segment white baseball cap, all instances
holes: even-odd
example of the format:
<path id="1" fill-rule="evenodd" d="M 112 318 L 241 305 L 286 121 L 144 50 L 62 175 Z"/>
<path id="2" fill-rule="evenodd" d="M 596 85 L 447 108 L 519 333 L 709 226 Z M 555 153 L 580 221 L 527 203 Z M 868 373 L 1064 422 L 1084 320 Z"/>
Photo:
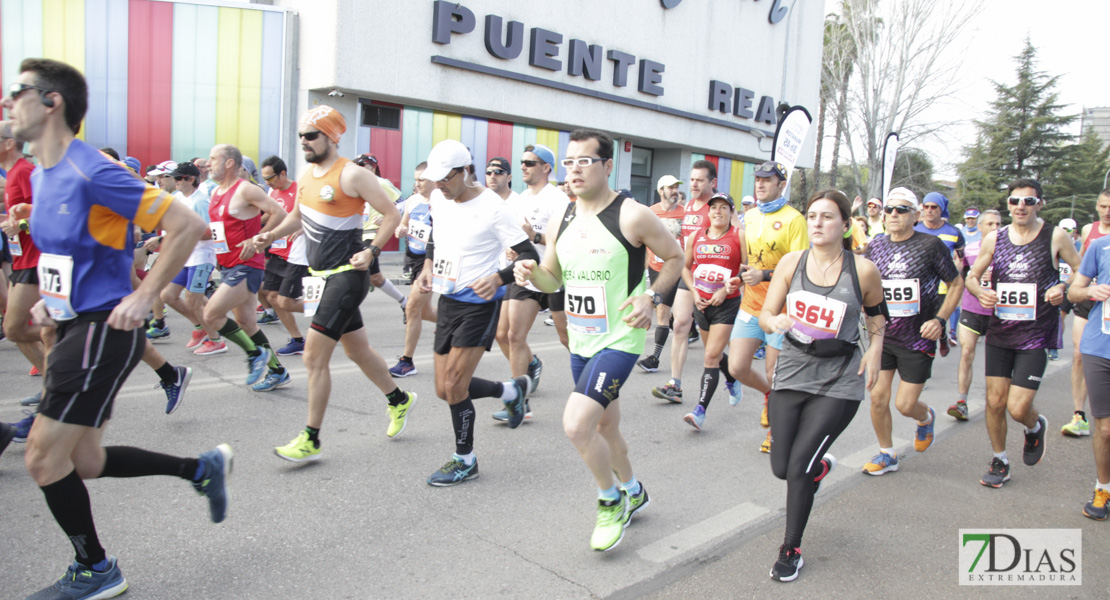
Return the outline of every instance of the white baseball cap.
<path id="1" fill-rule="evenodd" d="M 899 187 L 891 190 L 887 196 L 886 201 L 884 204 L 892 200 L 900 200 L 909 201 L 916 210 L 920 210 L 920 202 L 916 195 L 908 189 L 903 187 Z"/>
<path id="2" fill-rule="evenodd" d="M 661 189 L 666 187 L 670 187 L 674 185 L 684 183 L 672 175 L 667 175 L 660 177 L 657 184 L 657 189 Z"/>
<path id="3" fill-rule="evenodd" d="M 1077 228 L 1077 223 L 1074 219 L 1070 218 L 1063 218 L 1059 223 L 1059 227 L 1073 230 Z"/>
<path id="4" fill-rule="evenodd" d="M 161 176 L 170 174 L 177 169 L 177 163 L 173 161 L 163 161 L 156 166 L 148 175 L 151 176 Z"/>
<path id="5" fill-rule="evenodd" d="M 467 147 L 457 140 L 447 139 L 436 144 L 430 152 L 427 159 L 427 166 L 420 179 L 436 182 L 446 178 L 451 171 L 456 168 L 469 166 L 473 165 L 473 159 Z"/>

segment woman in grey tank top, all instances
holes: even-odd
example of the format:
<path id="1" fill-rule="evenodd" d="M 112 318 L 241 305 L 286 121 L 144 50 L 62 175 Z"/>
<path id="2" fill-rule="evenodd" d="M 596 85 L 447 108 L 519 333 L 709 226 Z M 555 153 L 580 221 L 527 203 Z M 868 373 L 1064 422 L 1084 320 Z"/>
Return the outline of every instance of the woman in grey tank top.
<path id="1" fill-rule="evenodd" d="M 775 369 L 769 401 L 769 417 L 774 435 L 771 460 L 773 475 L 787 481 L 787 513 L 785 537 L 770 577 L 783 582 L 795 579 L 803 563 L 800 552 L 801 539 L 820 483 L 837 462 L 827 450 L 853 419 L 866 390 L 877 381 L 886 322 L 880 274 L 874 263 L 851 252 L 851 204 L 840 190 L 824 190 L 810 199 L 806 212 L 811 249 L 786 255 L 776 268 L 758 323 L 767 333 L 785 333 L 785 341 Z M 861 354 L 859 319 L 866 312 L 870 347 Z"/>

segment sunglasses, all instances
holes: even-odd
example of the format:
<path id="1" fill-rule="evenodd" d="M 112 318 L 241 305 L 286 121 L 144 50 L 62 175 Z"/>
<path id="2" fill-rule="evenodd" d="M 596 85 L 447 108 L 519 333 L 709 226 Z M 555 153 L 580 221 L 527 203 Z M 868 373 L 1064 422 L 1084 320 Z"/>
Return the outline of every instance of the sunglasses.
<path id="1" fill-rule="evenodd" d="M 442 179 L 435 183 L 441 184 L 445 184 L 449 181 L 463 169 L 460 168 L 455 168 L 450 171 L 448 175 Z"/>
<path id="2" fill-rule="evenodd" d="M 913 211 L 913 207 L 905 205 L 889 205 L 884 207 L 885 214 L 891 214 L 895 212 L 899 214 L 906 214 Z"/>
<path id="3" fill-rule="evenodd" d="M 268 181 L 267 182 L 277 177 L 279 175 L 275 173 L 268 177 L 264 176 L 262 177 L 264 181 Z"/>
<path id="4" fill-rule="evenodd" d="M 1011 196 L 1007 199 L 1009 205 L 1014 206 L 1022 204 L 1026 206 L 1034 206 L 1040 202 L 1039 198 L 1031 196 L 1019 197 Z"/>
<path id="5" fill-rule="evenodd" d="M 173 176 L 173 179 L 176 181 L 181 181 L 185 180 L 186 176 Z"/>
<path id="6" fill-rule="evenodd" d="M 505 169 L 495 168 L 493 169 L 489 169 L 485 172 L 487 176 L 491 176 L 495 175 L 499 176 L 504 175 L 508 173 Z"/>
<path id="7" fill-rule="evenodd" d="M 318 131 L 311 132 L 307 132 L 298 134 L 300 138 L 310 142 L 318 139 L 322 132 Z"/>
<path id="8" fill-rule="evenodd" d="M 538 165 L 542 163 L 542 161 L 536 160 L 521 160 L 522 165 L 530 168 Z"/>
<path id="9" fill-rule="evenodd" d="M 53 93 L 54 91 L 42 87 L 21 83 L 14 83 L 9 88 L 9 94 L 12 101 L 16 101 L 23 92 L 29 89 L 39 90 L 42 94 Z"/>
<path id="10" fill-rule="evenodd" d="M 1066 227 L 1062 228 L 1063 230 L 1069 233 L 1073 233 L 1075 230 L 1075 228 L 1068 228 Z"/>
<path id="11" fill-rule="evenodd" d="M 602 162 L 607 159 L 595 157 L 580 157 L 578 158 L 569 158 L 561 160 L 560 162 L 564 168 L 570 168 L 574 166 L 583 167 L 587 167 L 596 162 Z"/>

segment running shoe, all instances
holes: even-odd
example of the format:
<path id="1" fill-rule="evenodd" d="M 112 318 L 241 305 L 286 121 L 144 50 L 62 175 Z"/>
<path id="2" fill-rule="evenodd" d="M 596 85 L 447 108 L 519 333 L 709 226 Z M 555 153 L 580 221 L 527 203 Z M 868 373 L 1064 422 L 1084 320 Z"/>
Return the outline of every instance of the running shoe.
<path id="1" fill-rule="evenodd" d="M 310 440 L 308 432 L 302 430 L 299 435 L 286 445 L 274 448 L 275 454 L 284 459 L 297 463 L 309 461 L 314 461 L 320 459 L 320 446 L 318 442 L 315 443 Z"/>
<path id="2" fill-rule="evenodd" d="M 753 359 L 758 360 L 764 360 L 766 356 L 766 346 L 764 345 L 759 347 L 753 356 Z"/>
<path id="3" fill-rule="evenodd" d="M 726 386 L 729 396 L 729 404 L 732 406 L 738 406 L 741 402 L 743 397 L 742 384 L 738 381 L 728 382 L 726 379 Z"/>
<path id="4" fill-rule="evenodd" d="M 395 438 L 403 432 L 407 424 L 407 417 L 408 413 L 417 400 L 417 394 L 413 392 L 405 392 L 406 400 L 396 406 L 387 405 L 387 411 L 389 416 L 390 422 L 387 432 L 387 436 L 391 438 Z"/>
<path id="5" fill-rule="evenodd" d="M 1043 458 L 1045 451 L 1045 440 L 1048 422 L 1046 418 L 1043 414 L 1038 417 L 1040 428 L 1038 432 L 1034 433 L 1025 432 L 1025 441 L 1023 453 L 1023 460 L 1026 465 L 1031 466 L 1038 464 Z"/>
<path id="6" fill-rule="evenodd" d="M 674 380 L 672 380 L 661 387 L 656 387 L 652 389 L 652 395 L 658 398 L 667 400 L 673 403 L 682 403 L 682 389 L 674 384 Z"/>
<path id="7" fill-rule="evenodd" d="M 627 490 L 622 490 L 627 495 L 628 503 L 629 521 L 639 511 L 647 507 L 650 503 L 650 498 L 643 484 L 640 482 L 640 493 L 633 495 L 627 493 Z"/>
<path id="8" fill-rule="evenodd" d="M 657 372 L 659 365 L 659 359 L 653 356 L 647 356 L 636 363 L 644 371 L 650 373 Z"/>
<path id="9" fill-rule="evenodd" d="M 548 318 L 544 320 L 544 325 L 549 326 L 554 326 L 554 322 L 553 318 Z"/>
<path id="10" fill-rule="evenodd" d="M 20 400 L 20 405 L 25 407 L 30 406 L 37 406 L 41 402 L 42 396 L 42 389 L 33 395 L 26 398 Z"/>
<path id="11" fill-rule="evenodd" d="M 1090 427 L 1088 421 L 1077 413 L 1075 413 L 1070 423 L 1066 424 L 1061 431 L 1063 435 L 1073 437 L 1090 436 Z"/>
<path id="12" fill-rule="evenodd" d="M 409 281 L 411 285 L 412 277 L 412 271 L 407 268 L 402 271 L 402 278 Z"/>
<path id="13" fill-rule="evenodd" d="M 43 374 L 34 366 L 33 365 L 29 371 L 29 375 L 33 377 L 40 376 Z"/>
<path id="14" fill-rule="evenodd" d="M 146 337 L 151 340 L 168 339 L 171 335 L 170 329 L 166 326 L 159 328 L 153 325 L 151 325 L 146 332 Z"/>
<path id="15" fill-rule="evenodd" d="M 814 479 L 816 486 L 814 492 L 815 495 L 819 490 L 823 481 L 837 465 L 837 460 L 832 454 L 825 454 L 819 464 L 821 470 Z"/>
<path id="16" fill-rule="evenodd" d="M 260 314 L 264 313 L 266 309 L 265 308 L 262 304 L 259 304 L 256 308 L 256 314 Z"/>
<path id="17" fill-rule="evenodd" d="M 1110 509 L 1108 509 L 1107 504 L 1110 499 L 1110 491 L 1105 490 L 1100 488 L 1096 488 L 1091 502 L 1087 503 L 1084 507 L 1083 512 L 1086 517 L 1099 521 L 1106 520 Z M 0 446 L 0 451 L 2 451 L 2 446 Z"/>
<path id="18" fill-rule="evenodd" d="M 1047 358 L 1051 361 L 1055 361 L 1059 360 L 1059 353 L 1058 349 L 1047 349 Z"/>
<path id="19" fill-rule="evenodd" d="M 259 354 L 254 357 L 248 356 L 247 360 L 248 364 L 248 375 L 246 379 L 246 385 L 252 385 L 261 380 L 267 370 L 267 365 L 269 358 L 269 350 L 264 347 L 257 347 Z"/>
<path id="20" fill-rule="evenodd" d="M 291 338 L 290 338 L 289 342 L 284 346 L 277 350 L 276 355 L 280 356 L 303 355 L 305 346 L 305 341 L 297 341 Z"/>
<path id="21" fill-rule="evenodd" d="M 165 392 L 167 397 L 166 414 L 171 414 L 178 408 L 183 401 L 186 389 L 191 379 L 192 372 L 192 368 L 179 366 L 174 368 L 176 375 L 176 382 L 173 384 L 168 384 L 160 381 L 159 384 Z"/>
<path id="22" fill-rule="evenodd" d="M 399 359 L 397 364 L 389 369 L 391 376 L 395 378 L 401 378 L 417 374 L 418 372 L 413 362 Z"/>
<path id="23" fill-rule="evenodd" d="M 947 336 L 942 335 L 939 342 L 939 349 L 938 353 L 941 358 L 946 357 L 950 351 L 949 340 Z"/>
<path id="24" fill-rule="evenodd" d="M 686 414 L 683 419 L 687 423 L 700 432 L 705 419 L 705 408 L 699 404 L 694 407 L 691 413 Z"/>
<path id="25" fill-rule="evenodd" d="M 804 564 L 799 548 L 789 548 L 786 544 L 780 545 L 779 555 L 770 572 L 770 577 L 774 580 L 782 582 L 789 582 L 795 580 L 798 576 L 800 570 Z"/>
<path id="26" fill-rule="evenodd" d="M 5 334 L 3 330 L 3 318 L 0 318 L 0 342 L 1 342 L 7 339 Z"/>
<path id="27" fill-rule="evenodd" d="M 1005 482 L 1010 480 L 1010 466 L 997 457 L 993 457 L 990 466 L 988 473 L 984 475 L 980 482 L 982 485 L 994 488 L 1001 488 Z"/>
<path id="28" fill-rule="evenodd" d="M 631 516 L 627 505 L 626 494 L 622 491 L 620 497 L 614 500 L 598 500 L 598 509 L 596 525 L 591 538 L 591 547 L 597 551 L 607 551 L 617 546 L 623 538 L 624 531 L 628 524 Z"/>
<path id="29" fill-rule="evenodd" d="M 119 568 L 116 557 L 107 557 L 110 568 L 105 572 L 97 572 L 88 567 L 77 562 L 72 563 L 67 569 L 66 573 L 51 585 L 28 597 L 27 600 L 84 599 L 93 599 L 112 598 L 123 594 L 129 587 Z"/>
<path id="30" fill-rule="evenodd" d="M 5 422 L 0 422 L 0 454 L 4 453 L 3 452 L 15 436 L 15 427 Z"/>
<path id="31" fill-rule="evenodd" d="M 921 452 L 925 451 L 930 447 L 934 437 L 935 416 L 935 412 L 930 406 L 929 411 L 929 420 L 928 424 L 924 424 L 918 423 L 916 427 L 914 446 L 916 451 Z"/>
<path id="32" fill-rule="evenodd" d="M 194 329 L 185 347 L 188 349 L 193 349 L 202 344 L 206 337 L 206 335 L 203 329 Z"/>
<path id="33" fill-rule="evenodd" d="M 432 486 L 443 487 L 456 485 L 469 480 L 478 478 L 479 474 L 476 457 L 472 464 L 468 466 L 457 454 L 452 454 L 452 458 L 439 469 L 427 478 L 427 483 Z"/>
<path id="34" fill-rule="evenodd" d="M 772 435 L 769 430 L 766 436 L 760 447 L 760 452 L 769 454 L 771 451 L 773 440 Z"/>
<path id="35" fill-rule="evenodd" d="M 403 325 L 407 325 L 407 314 L 406 309 L 405 302 L 401 302 L 400 306 L 402 314 L 402 321 Z M 404 299 L 407 300 L 407 298 Z"/>
<path id="36" fill-rule="evenodd" d="M 274 390 L 291 382 L 291 377 L 287 369 L 280 374 L 276 374 L 272 372 L 268 372 L 265 378 L 252 386 L 252 390 L 258 392 L 265 392 Z"/>
<path id="37" fill-rule="evenodd" d="M 760 420 L 760 424 L 762 428 L 769 428 L 770 426 L 768 410 L 769 398 L 770 390 L 765 394 Z"/>
<path id="38" fill-rule="evenodd" d="M 222 341 L 212 341 L 206 339 L 201 345 L 194 350 L 194 354 L 204 356 L 225 353 L 227 350 L 226 344 Z"/>
<path id="39" fill-rule="evenodd" d="M 507 425 L 511 428 L 517 428 L 523 420 L 526 412 L 525 403 L 527 400 L 527 392 L 531 384 L 531 380 L 529 376 L 526 375 L 513 378 L 512 382 L 516 391 L 516 398 L 509 400 L 504 400 L 503 402 L 508 413 Z"/>
<path id="40" fill-rule="evenodd" d="M 231 447 L 226 444 L 220 444 L 214 449 L 200 455 L 198 459 L 203 467 L 203 473 L 200 479 L 193 482 L 193 487 L 199 493 L 208 497 L 210 510 L 210 517 L 213 523 L 221 523 L 226 517 L 228 501 L 228 482 L 233 466 L 233 453 Z"/>
<path id="41" fill-rule="evenodd" d="M 502 422 L 507 422 L 509 419 L 509 414 L 507 410 L 501 410 L 493 413 L 492 418 L 497 421 Z M 526 399 L 524 406 L 525 416 L 525 420 L 529 420 L 533 417 L 529 402 Z"/>
<path id="42" fill-rule="evenodd" d="M 959 400 L 956 404 L 952 405 L 948 408 L 947 414 L 959 421 L 968 421 L 968 408 L 966 402 L 966 401 Z"/>
<path id="43" fill-rule="evenodd" d="M 862 472 L 874 476 L 879 476 L 889 472 L 894 472 L 898 470 L 899 464 L 898 458 L 884 452 L 880 452 L 867 463 L 862 467 Z"/>
<path id="44" fill-rule="evenodd" d="M 272 324 L 280 322 L 280 318 L 274 313 L 265 312 L 258 318 L 257 322 L 259 325 Z"/>
<path id="45" fill-rule="evenodd" d="M 532 360 L 527 367 L 527 374 L 531 380 L 531 387 L 527 394 L 529 395 L 533 394 L 538 387 L 543 369 L 543 362 L 538 356 L 534 355 Z"/>
<path id="46" fill-rule="evenodd" d="M 958 347 L 958 339 L 955 337 L 950 335 L 948 339 L 949 341 L 949 345 L 952 347 Z"/>
<path id="47" fill-rule="evenodd" d="M 688 338 L 688 345 L 692 345 L 696 343 L 700 340 L 700 334 L 696 327 L 692 327 L 689 333 Z"/>
<path id="48" fill-rule="evenodd" d="M 26 415 L 21 421 L 9 424 L 14 428 L 14 433 L 12 441 L 16 443 L 25 443 L 31 428 L 37 415 L 37 411 L 27 410 L 23 410 L 23 414 Z"/>

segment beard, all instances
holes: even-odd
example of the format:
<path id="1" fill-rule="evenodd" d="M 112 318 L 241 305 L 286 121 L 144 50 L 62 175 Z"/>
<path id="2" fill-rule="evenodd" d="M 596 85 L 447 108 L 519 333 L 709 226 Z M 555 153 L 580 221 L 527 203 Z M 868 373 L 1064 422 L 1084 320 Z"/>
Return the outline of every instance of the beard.
<path id="1" fill-rule="evenodd" d="M 327 147 L 323 152 L 316 152 L 310 148 L 304 148 L 306 162 L 313 164 L 318 164 L 327 160 L 330 156 L 330 151 Z"/>

